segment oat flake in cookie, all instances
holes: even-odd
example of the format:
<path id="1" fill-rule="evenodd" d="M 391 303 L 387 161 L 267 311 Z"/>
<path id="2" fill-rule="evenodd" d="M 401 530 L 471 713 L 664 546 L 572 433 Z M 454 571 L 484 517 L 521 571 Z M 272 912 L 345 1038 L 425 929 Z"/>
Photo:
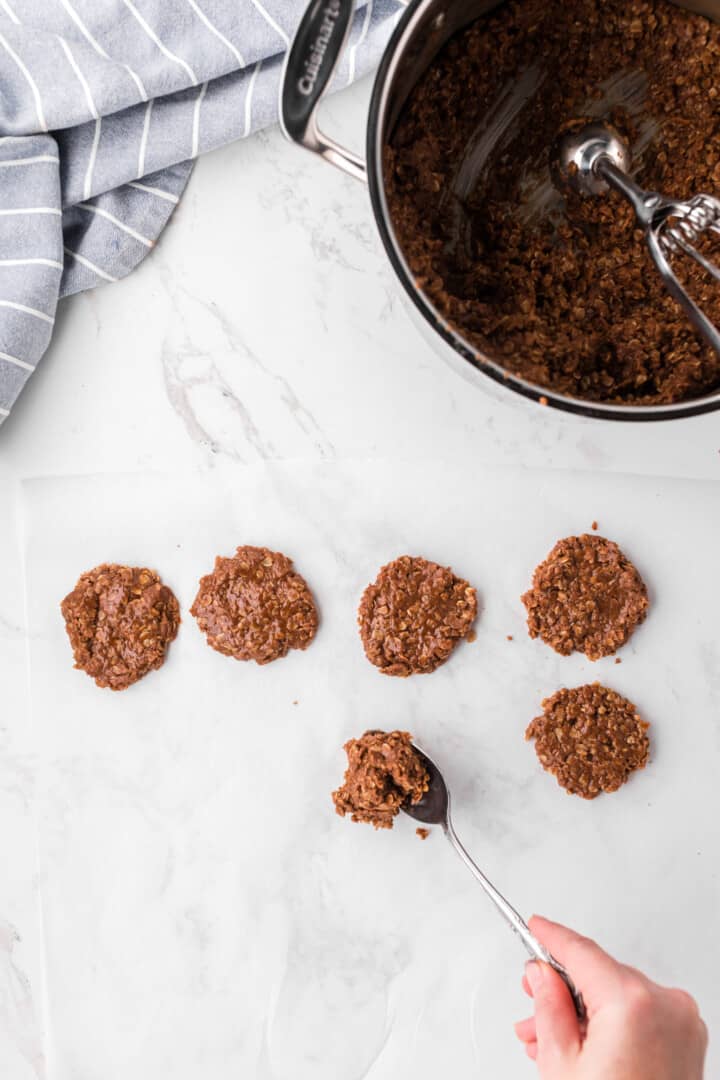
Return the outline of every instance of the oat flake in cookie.
<path id="1" fill-rule="evenodd" d="M 343 746 L 349 759 L 343 785 L 331 794 L 337 813 L 342 816 L 350 814 L 352 821 L 371 823 L 376 828 L 392 828 L 394 818 L 405 803 L 417 804 L 428 789 L 429 777 L 424 764 L 412 745 L 412 737 L 408 732 L 398 731 L 387 733 L 380 731 L 368 731 L 358 739 L 351 739 Z"/>
<path id="2" fill-rule="evenodd" d="M 75 659 L 75 666 L 94 678 L 97 685 L 115 690 L 123 690 L 163 663 L 169 643 L 175 638 L 180 622 L 179 607 L 173 592 L 162 583 L 158 575 L 149 569 L 112 564 L 103 564 L 81 575 L 74 589 L 60 604 Z"/>
<path id="3" fill-rule="evenodd" d="M 265 664 L 284 656 L 292 649 L 305 649 L 314 638 L 319 621 L 313 597 L 305 580 L 292 569 L 292 561 L 283 554 L 257 547 L 241 546 L 231 558 L 217 556 L 213 573 L 203 577 L 191 611 L 213 649 L 239 660 L 254 660 L 259 664 Z"/>
<path id="4" fill-rule="evenodd" d="M 634 630 L 645 618 L 648 607 L 647 589 L 637 570 L 615 543 L 597 535 L 584 534 L 559 540 L 547 558 L 534 572 L 532 588 L 521 597 L 527 611 L 528 632 L 532 638 L 540 637 L 558 653 L 568 655 L 575 651 L 584 652 L 590 661 L 611 655 L 628 640 Z"/>
<path id="5" fill-rule="evenodd" d="M 475 589 L 448 569 L 418 557 L 403 556 L 382 567 L 375 582 L 367 587 L 360 602 L 358 617 L 361 638 L 367 658 L 384 674 L 398 676 L 432 672 L 447 660 L 459 640 L 470 635 L 477 612 L 477 598 Z"/>
<path id="6" fill-rule="evenodd" d="M 625 782 L 633 771 L 645 767 L 649 753 L 648 723 L 642 720 L 631 702 L 614 691 L 595 683 L 572 689 L 561 689 L 543 702 L 543 714 L 532 720 L 526 731 L 526 740 L 534 739 L 537 756 L 544 769 L 552 773 L 567 792 L 590 800 L 602 792 L 614 792 Z"/>

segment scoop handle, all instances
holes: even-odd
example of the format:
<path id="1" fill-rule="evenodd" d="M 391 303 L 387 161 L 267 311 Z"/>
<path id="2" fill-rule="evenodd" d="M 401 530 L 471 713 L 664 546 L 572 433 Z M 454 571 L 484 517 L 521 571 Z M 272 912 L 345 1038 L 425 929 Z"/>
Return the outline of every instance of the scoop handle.
<path id="1" fill-rule="evenodd" d="M 460 841 L 448 815 L 444 827 L 445 834 L 457 853 L 514 931 L 519 936 L 528 952 L 533 959 L 547 963 L 559 974 L 567 986 L 572 998 L 578 1019 L 583 1023 L 587 1020 L 586 1008 L 581 994 L 575 986 L 568 972 L 534 936 L 521 916 L 493 885 L 476 864 Z"/>
<path id="2" fill-rule="evenodd" d="M 287 55 L 281 80 L 279 117 L 282 130 L 286 136 L 357 179 L 366 180 L 366 169 L 364 160 L 323 133 L 318 126 L 316 116 L 317 110 L 339 61 L 351 29 L 356 0 L 311 0 L 303 16 Z"/>

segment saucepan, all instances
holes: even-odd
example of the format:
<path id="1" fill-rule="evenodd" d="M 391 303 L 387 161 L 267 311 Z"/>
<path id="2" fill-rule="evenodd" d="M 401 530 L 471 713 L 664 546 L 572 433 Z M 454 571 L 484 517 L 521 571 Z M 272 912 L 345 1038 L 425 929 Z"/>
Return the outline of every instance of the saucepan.
<path id="1" fill-rule="evenodd" d="M 318 106 L 341 56 L 353 20 L 354 0 L 312 0 L 302 19 L 287 56 L 281 88 L 280 122 L 286 136 L 368 186 L 373 215 L 384 249 L 418 327 L 439 355 L 472 381 L 489 388 L 494 383 L 503 395 L 520 395 L 539 404 L 588 417 L 610 420 L 637 421 L 680 419 L 720 408 L 720 389 L 699 398 L 674 404 L 646 405 L 605 404 L 564 395 L 532 383 L 506 370 L 491 354 L 470 343 L 444 319 L 417 285 L 396 237 L 390 217 L 383 175 L 383 152 L 411 91 L 451 36 L 498 5 L 497 0 L 411 0 L 386 47 L 375 78 L 369 109 L 364 160 L 319 130 L 316 117 Z M 720 22 L 720 0 L 699 0 L 682 6 Z"/>

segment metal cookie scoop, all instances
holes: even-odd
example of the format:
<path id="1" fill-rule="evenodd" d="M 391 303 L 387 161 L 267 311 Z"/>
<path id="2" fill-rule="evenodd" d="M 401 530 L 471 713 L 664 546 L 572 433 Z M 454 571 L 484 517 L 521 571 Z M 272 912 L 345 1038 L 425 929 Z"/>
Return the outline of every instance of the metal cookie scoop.
<path id="1" fill-rule="evenodd" d="M 627 175 L 632 161 L 627 145 L 610 126 L 596 121 L 575 121 L 558 139 L 551 151 L 551 173 L 556 187 L 561 191 L 569 187 L 583 195 L 603 195 L 611 186 L 623 195 L 632 205 L 639 223 L 644 229 L 647 246 L 669 292 L 682 307 L 695 328 L 720 356 L 720 332 L 691 298 L 678 279 L 669 261 L 671 256 L 686 255 L 696 262 L 720 282 L 720 270 L 696 249 L 695 245 L 705 232 L 720 234 L 720 200 L 708 194 L 699 194 L 686 201 L 676 200 L 641 188 Z"/>
<path id="2" fill-rule="evenodd" d="M 418 803 L 405 805 L 404 812 L 417 821 L 426 824 L 441 825 L 452 846 L 512 928 L 519 936 L 532 958 L 547 963 L 557 971 L 565 982 L 572 996 L 578 1018 L 582 1021 L 586 1021 L 586 1011 L 582 997 L 566 970 L 533 935 L 524 920 L 491 883 L 472 859 L 456 835 L 450 815 L 450 794 L 441 773 L 435 764 L 422 749 L 413 743 L 413 748 L 423 761 L 429 775 L 429 789 Z"/>

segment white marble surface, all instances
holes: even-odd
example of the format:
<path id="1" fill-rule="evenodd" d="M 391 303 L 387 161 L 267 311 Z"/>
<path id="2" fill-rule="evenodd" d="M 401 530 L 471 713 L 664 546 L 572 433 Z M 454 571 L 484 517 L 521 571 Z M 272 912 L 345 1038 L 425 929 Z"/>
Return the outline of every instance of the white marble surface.
<path id="1" fill-rule="evenodd" d="M 0 650 L 4 697 L 0 726 L 0 1073 L 10 1080 L 175 1076 L 180 1080 L 429 1077 L 450 1060 L 456 1077 L 529 1075 L 509 1025 L 525 1009 L 516 985 L 522 961 L 513 942 L 436 835 L 423 846 L 407 827 L 384 837 L 328 814 L 327 792 L 343 767 L 338 744 L 369 722 L 408 724 L 437 750 L 459 790 L 458 827 L 518 905 L 574 922 L 655 975 L 695 990 L 716 1032 L 720 1008 L 710 955 L 718 930 L 717 701 L 720 673 L 714 605 L 720 437 L 715 417 L 653 426 L 602 425 L 485 397 L 442 366 L 410 325 L 378 248 L 364 190 L 268 133 L 203 160 L 159 249 L 126 281 L 65 303 L 52 348 L 0 434 L 3 529 L 0 538 Z M 55 603 L 86 564 L 117 557 L 157 564 L 187 604 L 197 575 L 244 530 L 293 554 L 318 590 L 325 622 L 314 649 L 263 671 L 238 666 L 207 651 L 188 616 L 167 667 L 124 696 L 102 693 L 70 668 Z M 635 554 L 652 587 L 656 608 L 619 667 L 559 659 L 524 638 L 516 598 L 532 565 L 558 534 L 587 527 L 593 518 Z M 358 590 L 386 556 L 420 548 L 472 576 L 485 600 L 479 639 L 429 680 L 383 681 L 363 662 L 351 623 Z M 634 698 L 655 726 L 654 763 L 620 793 L 588 805 L 567 798 L 537 769 L 520 733 L 544 692 L 597 674 Z M 367 86 L 360 86 L 330 102 L 326 126 L 359 143 Z M 428 459 L 435 461 L 434 503 L 409 498 Z M 370 459 L 383 459 L 401 481 L 397 496 L 375 481 Z M 277 811 L 273 784 L 299 804 L 298 814 Z M 164 499 L 162 513 L 147 514 L 148 492 Z M 30 635 L 32 710 L 24 664 Z M 22 558 L 31 584 L 25 618 Z M 689 568 L 678 557 L 685 542 L 694 552 Z M 123 493 L 125 513 L 106 498 L 113 491 Z M 156 471 L 181 478 L 157 484 Z"/>
<path id="2" fill-rule="evenodd" d="M 717 416 L 648 426 L 604 424 L 567 417 L 522 403 L 499 404 L 474 390 L 441 363 L 409 322 L 380 249 L 364 187 L 287 143 L 276 129 L 201 160 L 183 201 L 156 252 L 126 281 L 79 296 L 62 305 L 54 344 L 1 433 L 2 460 L 19 473 L 118 471 L 265 458 L 444 455 L 500 463 L 720 478 L 720 439 Z M 360 147 L 368 83 L 332 99 L 327 108 L 327 128 Z"/>

